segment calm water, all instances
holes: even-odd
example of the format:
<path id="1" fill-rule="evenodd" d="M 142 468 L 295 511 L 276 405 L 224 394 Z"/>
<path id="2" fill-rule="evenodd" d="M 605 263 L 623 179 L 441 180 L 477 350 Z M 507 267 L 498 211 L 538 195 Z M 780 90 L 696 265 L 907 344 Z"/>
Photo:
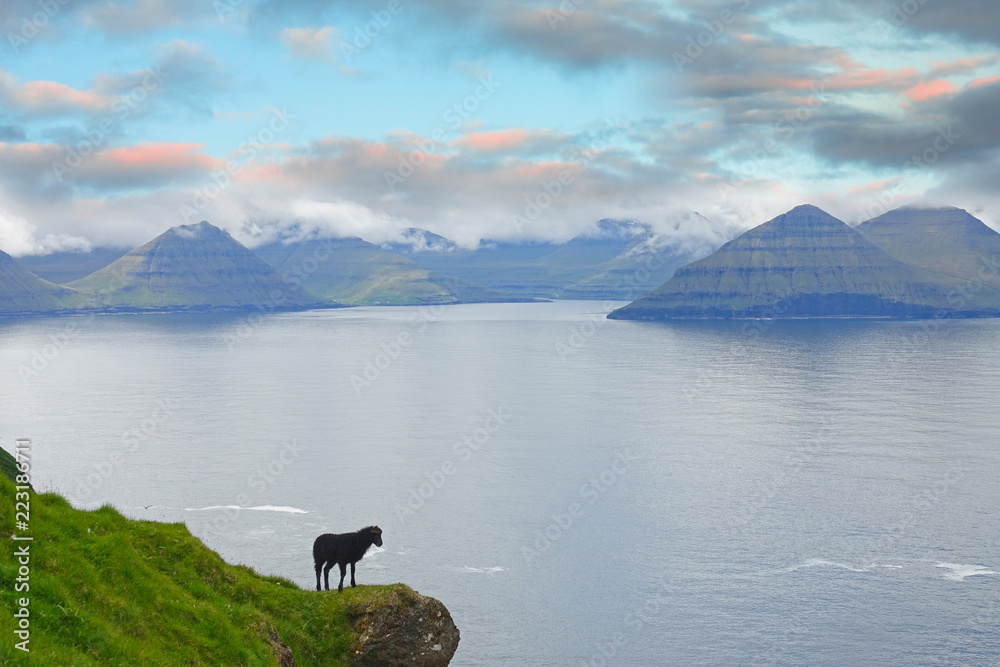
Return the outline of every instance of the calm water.
<path id="1" fill-rule="evenodd" d="M 1000 321 L 908 322 L 818 322 L 653 324 L 605 321 L 599 301 L 418 308 L 369 308 L 277 315 L 249 322 L 236 316 L 134 316 L 0 322 L 0 440 L 9 450 L 15 437 L 32 437 L 37 486 L 60 491 L 82 508 L 110 502 L 130 516 L 182 522 L 229 560 L 312 587 L 311 541 L 320 532 L 344 532 L 377 522 L 384 530 L 385 548 L 358 564 L 361 585 L 402 581 L 448 605 L 463 634 L 456 665 L 920 664 L 1000 664 L 1000 483 Z"/>

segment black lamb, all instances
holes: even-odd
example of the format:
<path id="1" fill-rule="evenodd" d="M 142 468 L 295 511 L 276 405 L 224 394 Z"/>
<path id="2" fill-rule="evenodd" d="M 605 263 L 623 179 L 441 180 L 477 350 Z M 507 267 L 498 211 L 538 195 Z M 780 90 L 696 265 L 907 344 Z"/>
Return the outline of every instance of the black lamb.
<path id="1" fill-rule="evenodd" d="M 320 581 L 320 573 L 323 569 L 326 590 L 329 590 L 329 572 L 335 563 L 339 565 L 341 574 L 338 592 L 343 592 L 346 567 L 349 562 L 351 569 L 351 586 L 356 588 L 355 575 L 355 563 L 361 559 L 372 544 L 381 547 L 383 543 L 382 538 L 382 530 L 377 526 L 370 526 L 353 533 L 337 534 L 324 534 L 315 539 L 313 551 L 317 581 L 317 590 L 321 592 Z"/>

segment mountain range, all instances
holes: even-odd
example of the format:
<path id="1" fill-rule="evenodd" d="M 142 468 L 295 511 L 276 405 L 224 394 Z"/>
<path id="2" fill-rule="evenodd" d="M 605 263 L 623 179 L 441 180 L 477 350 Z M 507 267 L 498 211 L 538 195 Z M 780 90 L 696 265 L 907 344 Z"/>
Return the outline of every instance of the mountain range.
<path id="1" fill-rule="evenodd" d="M 410 257 L 421 267 L 493 289 L 535 298 L 588 299 L 631 299 L 661 284 L 671 276 L 676 268 L 710 253 L 716 248 L 711 242 L 673 239 L 654 232 L 648 225 L 639 222 L 604 219 L 598 222 L 595 229 L 563 243 L 540 242 L 526 243 L 484 241 L 475 249 L 463 249 L 441 237 L 422 230 L 408 230 L 410 243 L 400 243 L 383 246 L 387 250 Z M 695 213 L 692 217 L 710 224 Z"/>
<path id="2" fill-rule="evenodd" d="M 425 230 L 407 229 L 399 243 L 378 246 L 358 238 L 287 238 L 249 249 L 209 222 L 175 227 L 132 251 L 100 247 L 88 253 L 63 253 L 17 260 L 0 251 L 0 312 L 9 315 L 56 312 L 243 309 L 292 310 L 357 305 L 398 305 L 522 301 L 549 298 L 635 299 L 609 315 L 611 319 L 822 317 L 946 317 L 1000 316 L 1000 235 L 967 212 L 956 208 L 899 208 L 853 228 L 814 206 L 802 205 L 744 233 L 713 252 L 712 241 L 681 242 L 634 221 L 601 220 L 590 232 L 563 243 L 484 243 L 472 251 Z"/>
<path id="3" fill-rule="evenodd" d="M 464 249 L 447 239 L 426 230 L 406 229 L 400 242 L 377 246 L 359 238 L 318 238 L 309 236 L 284 238 L 248 249 L 209 223 L 176 227 L 135 250 L 101 246 L 85 253 L 64 252 L 21 258 L 20 263 L 44 279 L 86 293 L 101 292 L 101 305 L 112 309 L 217 308 L 244 308 L 261 303 L 261 293 L 282 289 L 280 300 L 287 308 L 340 305 L 405 305 L 489 302 L 521 302 L 553 298 L 630 299 L 664 282 L 676 267 L 714 250 L 710 243 L 675 242 L 651 231 L 647 225 L 632 221 L 601 220 L 590 232 L 563 243 L 530 242 L 524 243 L 483 242 L 476 250 Z M 268 275 L 257 259 L 262 259 L 280 275 Z M 300 295 L 287 292 L 291 283 L 306 290 Z M 37 313 L 60 308 L 39 303 Z M 91 296 L 90 307 L 99 305 Z"/>
<path id="4" fill-rule="evenodd" d="M 205 221 L 197 224 L 176 226 L 86 277 L 70 282 L 67 286 L 80 291 L 99 295 L 105 308 L 114 310 L 181 309 L 236 309 L 260 307 L 275 310 L 333 307 L 339 304 L 313 294 L 284 276 L 221 229 Z"/>
<path id="5" fill-rule="evenodd" d="M 744 233 L 709 256 L 678 269 L 668 282 L 608 315 L 612 319 L 723 319 L 789 317 L 883 317 L 906 318 L 1000 316 L 1000 290 L 995 273 L 979 279 L 977 267 L 999 247 L 1000 235 L 961 209 L 899 209 L 854 228 L 814 206 L 802 205 Z"/>
<path id="6" fill-rule="evenodd" d="M 533 299 L 486 288 L 422 268 L 409 258 L 388 252 L 359 238 L 323 239 L 311 238 L 286 242 L 279 241 L 256 247 L 254 252 L 280 272 L 301 282 L 304 287 L 321 296 L 348 305 L 406 305 L 487 302 L 521 302 Z"/>

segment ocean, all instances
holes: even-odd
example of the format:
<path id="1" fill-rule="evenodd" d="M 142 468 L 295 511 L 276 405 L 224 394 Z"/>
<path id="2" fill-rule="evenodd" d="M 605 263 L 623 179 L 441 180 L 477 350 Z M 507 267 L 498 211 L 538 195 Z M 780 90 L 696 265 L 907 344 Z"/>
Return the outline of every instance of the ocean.
<path id="1" fill-rule="evenodd" d="M 604 319 L 615 302 L 557 301 L 552 303 L 362 308 L 264 315 L 178 314 L 0 320 L 0 444 L 31 438 L 35 488 L 59 492 L 84 509 L 110 503 L 130 517 L 182 522 L 227 560 L 315 587 L 310 545 L 317 535 L 381 525 L 385 542 L 357 565 L 359 585 L 403 582 L 447 605 L 463 635 L 453 665 L 1000 665 L 1000 321 L 794 321 L 642 323 Z"/>

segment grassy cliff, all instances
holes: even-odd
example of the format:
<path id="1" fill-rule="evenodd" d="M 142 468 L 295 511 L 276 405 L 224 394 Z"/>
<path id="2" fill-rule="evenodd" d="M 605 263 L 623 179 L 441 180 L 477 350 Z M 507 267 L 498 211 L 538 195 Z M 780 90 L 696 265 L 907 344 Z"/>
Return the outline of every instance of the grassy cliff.
<path id="1" fill-rule="evenodd" d="M 230 565 L 190 534 L 185 525 L 129 520 L 108 506 L 94 511 L 76 510 L 56 494 L 30 494 L 30 592 L 14 592 L 18 568 L 14 550 L 27 542 L 14 542 L 14 484 L 0 475 L 0 532 L 5 543 L 0 554 L 1 607 L 13 611 L 22 595 L 30 598 L 30 654 L 14 649 L 12 614 L 5 614 L 4 639 L 0 644 L 0 663 L 52 665 L 169 665 L 194 664 L 257 665 L 353 665 L 364 652 L 365 637 L 358 637 L 359 619 L 368 619 L 428 600 L 404 585 L 362 586 L 340 594 L 302 590 L 288 580 L 262 576 L 247 567 Z M 303 554 L 303 567 L 311 568 L 310 554 Z"/>

